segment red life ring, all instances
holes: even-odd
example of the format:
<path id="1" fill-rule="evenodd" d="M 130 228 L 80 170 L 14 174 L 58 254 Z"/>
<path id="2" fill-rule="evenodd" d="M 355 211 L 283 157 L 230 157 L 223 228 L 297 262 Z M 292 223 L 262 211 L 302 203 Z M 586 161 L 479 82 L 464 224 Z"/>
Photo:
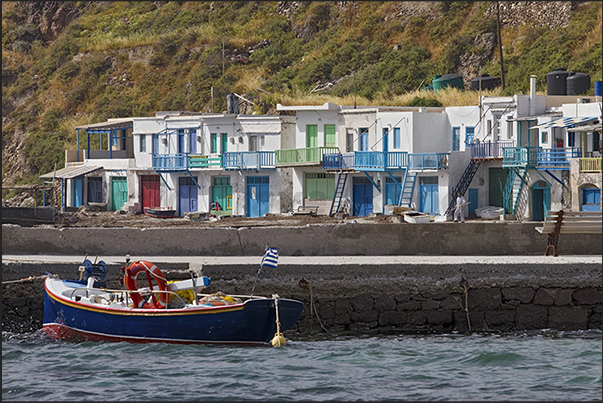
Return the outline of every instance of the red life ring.
<path id="1" fill-rule="evenodd" d="M 150 290 L 153 291 L 151 277 L 153 277 L 157 284 L 159 291 L 167 291 L 167 282 L 165 277 L 158 267 L 152 263 L 144 260 L 138 260 L 140 261 L 133 262 L 127 269 L 124 277 L 127 290 L 132 291 L 137 291 L 136 277 L 141 272 L 145 270 Z M 135 308 L 150 309 L 166 309 L 169 301 L 169 294 L 165 292 L 160 292 L 158 300 L 153 293 L 152 296 L 153 303 L 148 302 L 143 299 L 140 293 L 131 291 L 130 296 L 133 302 Z"/>

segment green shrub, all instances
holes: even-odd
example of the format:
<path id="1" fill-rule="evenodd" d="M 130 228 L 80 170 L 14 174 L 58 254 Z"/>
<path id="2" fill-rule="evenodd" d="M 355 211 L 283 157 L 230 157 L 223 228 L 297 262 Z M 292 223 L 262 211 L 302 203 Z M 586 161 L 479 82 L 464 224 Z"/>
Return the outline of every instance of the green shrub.
<path id="1" fill-rule="evenodd" d="M 427 98 L 419 97 L 415 96 L 411 101 L 405 104 L 405 106 L 418 107 L 441 107 L 443 106 L 441 102 L 434 98 Z"/>

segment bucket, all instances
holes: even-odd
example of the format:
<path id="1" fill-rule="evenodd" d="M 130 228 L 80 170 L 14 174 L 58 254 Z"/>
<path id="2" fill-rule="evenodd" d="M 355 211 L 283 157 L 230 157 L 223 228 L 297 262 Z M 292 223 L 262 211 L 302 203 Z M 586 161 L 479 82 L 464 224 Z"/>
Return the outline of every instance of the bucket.
<path id="1" fill-rule="evenodd" d="M 594 95 L 597 96 L 603 96 L 603 82 L 601 81 L 595 81 L 594 86 Z"/>

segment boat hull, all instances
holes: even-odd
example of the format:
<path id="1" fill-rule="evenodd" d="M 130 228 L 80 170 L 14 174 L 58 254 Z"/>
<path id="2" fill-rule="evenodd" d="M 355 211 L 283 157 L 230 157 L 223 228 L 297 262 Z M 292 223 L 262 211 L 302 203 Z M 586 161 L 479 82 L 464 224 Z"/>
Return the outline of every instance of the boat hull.
<path id="1" fill-rule="evenodd" d="M 73 341 L 125 341 L 137 343 L 163 342 L 167 343 L 190 344 L 198 343 L 213 344 L 266 345 L 271 341 L 277 331 L 276 324 L 275 301 L 271 299 L 252 299 L 240 304 L 212 307 L 201 307 L 174 309 L 143 309 L 123 308 L 119 309 L 82 303 L 53 292 L 49 285 L 50 281 L 64 281 L 48 278 L 45 288 L 43 331 L 51 337 Z M 278 312 L 281 332 L 293 327 L 301 315 L 303 304 L 299 301 L 278 298 Z"/>
<path id="2" fill-rule="evenodd" d="M 152 217 L 159 218 L 172 218 L 175 216 L 176 210 L 172 209 L 165 209 L 151 208 L 145 207 L 144 209 L 144 213 Z"/>

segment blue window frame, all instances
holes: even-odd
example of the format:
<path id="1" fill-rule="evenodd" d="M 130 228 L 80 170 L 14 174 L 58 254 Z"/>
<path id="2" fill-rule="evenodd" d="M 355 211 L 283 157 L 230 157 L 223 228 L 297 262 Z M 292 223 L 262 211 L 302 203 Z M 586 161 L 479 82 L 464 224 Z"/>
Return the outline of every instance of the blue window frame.
<path id="1" fill-rule="evenodd" d="M 452 130 L 452 151 L 459 151 L 460 147 L 460 127 L 453 127 Z"/>
<path id="2" fill-rule="evenodd" d="M 394 149 L 401 149 L 400 128 L 396 127 L 395 129 L 394 127 Z"/>
<path id="3" fill-rule="evenodd" d="M 465 132 L 465 147 L 470 148 L 473 141 L 474 137 L 474 127 L 466 127 Z"/>
<path id="4" fill-rule="evenodd" d="M 197 130 L 195 129 L 190 129 L 189 132 L 189 141 L 190 153 L 195 154 L 197 151 L 197 143 L 196 134 Z"/>
<path id="5" fill-rule="evenodd" d="M 389 140 L 389 129 L 387 128 L 383 128 L 382 131 L 382 140 L 381 140 L 383 144 L 382 146 L 383 152 L 388 152 Z"/>
<path id="6" fill-rule="evenodd" d="M 367 128 L 361 128 L 359 129 L 360 137 L 360 151 L 369 151 L 369 129 Z"/>

